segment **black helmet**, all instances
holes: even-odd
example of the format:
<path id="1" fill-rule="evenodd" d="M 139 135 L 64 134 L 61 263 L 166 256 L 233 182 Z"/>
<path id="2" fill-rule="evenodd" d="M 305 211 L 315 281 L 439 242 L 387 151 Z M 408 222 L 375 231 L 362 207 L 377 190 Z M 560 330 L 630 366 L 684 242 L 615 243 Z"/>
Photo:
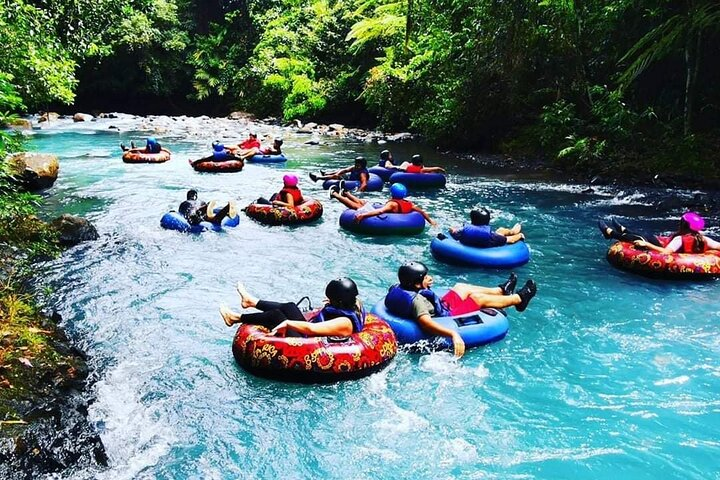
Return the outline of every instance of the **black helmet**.
<path id="1" fill-rule="evenodd" d="M 470 213 L 471 224 L 480 226 L 484 225 L 488 225 L 490 221 L 490 212 L 484 207 L 480 210 L 472 210 Z"/>
<path id="2" fill-rule="evenodd" d="M 414 165 L 419 165 L 423 163 L 422 156 L 419 154 L 414 154 L 411 159 L 411 163 Z"/>
<path id="3" fill-rule="evenodd" d="M 380 153 L 380 159 L 383 160 L 388 160 L 390 156 L 390 151 L 386 149 L 381 152 Z"/>
<path id="4" fill-rule="evenodd" d="M 367 161 L 364 156 L 359 156 L 354 159 L 355 164 L 359 164 L 361 168 L 365 168 L 367 165 Z"/>
<path id="5" fill-rule="evenodd" d="M 332 305 L 340 305 L 348 307 L 354 306 L 357 296 L 359 295 L 357 286 L 353 280 L 347 277 L 343 277 L 330 281 L 326 287 L 325 294 Z"/>
<path id="6" fill-rule="evenodd" d="M 198 192 L 196 190 L 192 189 L 187 192 L 186 197 L 187 200 L 195 200 L 197 197 Z"/>
<path id="7" fill-rule="evenodd" d="M 402 287 L 408 287 L 415 288 L 416 284 L 422 283 L 423 278 L 427 275 L 428 271 L 427 267 L 422 262 L 408 262 L 401 266 L 398 271 L 398 278 Z"/>

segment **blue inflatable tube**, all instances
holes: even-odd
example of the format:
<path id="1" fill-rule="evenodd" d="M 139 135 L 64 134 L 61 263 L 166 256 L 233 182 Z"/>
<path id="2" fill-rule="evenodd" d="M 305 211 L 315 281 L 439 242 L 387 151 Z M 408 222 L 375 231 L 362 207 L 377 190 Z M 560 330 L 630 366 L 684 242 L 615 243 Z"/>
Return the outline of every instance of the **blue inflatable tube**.
<path id="1" fill-rule="evenodd" d="M 236 214 L 234 217 L 225 217 L 222 221 L 220 226 L 210 222 L 204 221 L 197 225 L 191 225 L 182 215 L 175 211 L 170 211 L 163 215 L 160 222 L 161 227 L 165 229 L 174 230 L 182 232 L 195 233 L 200 233 L 207 230 L 220 231 L 224 227 L 236 227 L 239 223 L 239 215 Z M 214 211 L 219 211 L 219 208 Z"/>
<path id="2" fill-rule="evenodd" d="M 468 246 L 456 240 L 448 233 L 444 239 L 434 238 L 431 243 L 430 248 L 431 252 L 436 259 L 442 262 L 460 266 L 502 268 L 513 268 L 527 263 L 530 258 L 530 251 L 526 243 L 522 241 L 498 247 L 483 248 Z"/>
<path id="3" fill-rule="evenodd" d="M 288 161 L 284 154 L 272 155 L 263 155 L 259 154 L 249 158 L 247 161 L 251 163 L 282 163 Z"/>
<path id="4" fill-rule="evenodd" d="M 392 174 L 389 178 L 389 183 L 400 183 L 404 185 L 409 189 L 440 188 L 444 187 L 446 184 L 446 178 L 445 174 L 439 173 L 415 173 L 397 172 Z"/>
<path id="5" fill-rule="evenodd" d="M 367 184 L 366 191 L 381 191 L 384 185 L 384 181 L 377 175 L 370 173 Z M 349 190 L 354 190 L 360 186 L 360 181 L 350 180 L 345 180 L 345 188 Z M 340 180 L 325 180 L 322 185 L 323 189 L 329 189 L 333 185 L 338 184 Z"/>
<path id="6" fill-rule="evenodd" d="M 475 347 L 498 341 L 505 337 L 509 329 L 509 322 L 503 309 L 485 308 L 471 313 L 447 317 L 433 317 L 433 320 L 444 327 L 459 333 L 468 348 Z M 424 332 L 415 320 L 402 318 L 388 312 L 383 299 L 372 307 L 371 312 L 387 322 L 395 333 L 397 340 L 399 344 L 413 344 L 423 341 L 432 343 L 442 348 L 452 348 L 452 341 L 446 337 L 438 337 Z"/>
<path id="7" fill-rule="evenodd" d="M 357 233 L 371 235 L 398 235 L 407 236 L 421 234 L 425 228 L 425 218 L 418 212 L 414 211 L 406 214 L 392 213 L 383 214 L 379 216 L 366 218 L 359 223 L 355 222 L 355 215 L 358 211 L 353 209 L 348 209 L 341 214 L 339 221 L 341 227 L 352 232 Z M 381 208 L 383 204 L 375 203 L 373 208 Z"/>
<path id="8" fill-rule="evenodd" d="M 378 166 L 374 166 L 367 169 L 371 173 L 377 175 L 385 182 L 389 181 L 390 177 L 393 173 L 400 172 L 396 169 L 389 169 L 384 167 Z"/>

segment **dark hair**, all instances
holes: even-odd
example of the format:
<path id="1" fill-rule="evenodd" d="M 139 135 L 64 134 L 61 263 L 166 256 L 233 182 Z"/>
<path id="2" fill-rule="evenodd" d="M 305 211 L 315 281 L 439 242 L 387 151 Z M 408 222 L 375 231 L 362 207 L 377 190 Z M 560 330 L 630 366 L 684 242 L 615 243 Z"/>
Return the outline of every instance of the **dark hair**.
<path id="1" fill-rule="evenodd" d="M 411 163 L 414 165 L 421 165 L 423 164 L 423 160 L 421 155 L 417 154 L 416 154 L 412 156 Z"/>
<path id="2" fill-rule="evenodd" d="M 681 218 L 679 222 L 679 226 L 678 231 L 674 233 L 671 237 L 671 239 L 677 236 L 692 235 L 694 238 L 692 253 L 701 253 L 705 251 L 705 239 L 701 233 L 693 230 L 687 220 Z"/>
<path id="3" fill-rule="evenodd" d="M 354 159 L 355 163 L 360 165 L 361 168 L 366 168 L 367 166 L 367 161 L 364 157 L 360 156 L 359 156 Z"/>
<path id="4" fill-rule="evenodd" d="M 471 210 L 470 215 L 471 224 L 477 226 L 488 225 L 490 221 L 490 212 L 485 208 L 478 210 Z"/>
<path id="5" fill-rule="evenodd" d="M 390 158 L 391 154 L 391 152 L 387 149 L 380 152 L 380 159 L 384 160 L 388 160 Z"/>
<path id="6" fill-rule="evenodd" d="M 186 197 L 187 200 L 192 200 L 197 198 L 197 196 L 198 192 L 196 190 L 192 189 L 187 192 Z"/>

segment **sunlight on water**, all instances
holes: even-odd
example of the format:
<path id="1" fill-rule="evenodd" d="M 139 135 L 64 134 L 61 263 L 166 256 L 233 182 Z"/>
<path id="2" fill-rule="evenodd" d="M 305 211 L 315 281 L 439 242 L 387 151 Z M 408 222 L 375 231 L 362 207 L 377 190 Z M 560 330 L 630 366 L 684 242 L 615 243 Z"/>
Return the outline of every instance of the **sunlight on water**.
<path id="1" fill-rule="evenodd" d="M 429 164 L 442 164 L 451 172 L 447 189 L 412 197 L 444 227 L 461 224 L 472 206 L 492 207 L 496 225 L 521 222 L 532 251 L 532 262 L 516 270 L 522 282 L 531 277 L 539 283 L 538 295 L 524 314 L 509 310 L 511 330 L 502 342 L 470 351 L 457 363 L 447 351 L 421 355 L 402 350 L 386 370 L 360 381 L 318 386 L 284 384 L 251 377 L 235 365 L 230 349 L 233 331 L 224 326 L 217 311 L 220 303 L 238 307 L 233 285 L 240 279 L 259 297 L 294 301 L 307 294 L 318 304 L 328 280 L 345 274 L 354 277 L 368 306 L 381 298 L 402 262 L 419 258 L 435 272 L 437 289 L 458 281 L 497 286 L 508 273 L 452 267 L 431 259 L 428 246 L 437 229 L 410 239 L 357 237 L 339 229 L 337 221 L 343 208 L 307 177 L 308 172 L 344 166 L 358 153 L 374 159 L 382 146 L 322 137 L 323 145 L 304 145 L 307 139 L 276 127 L 258 126 L 260 134 L 284 135 L 289 164 L 277 166 L 248 165 L 240 174 L 198 175 L 186 163 L 208 153 L 211 140 L 240 140 L 246 127 L 231 120 L 124 116 L 85 124 L 59 123 L 33 133 L 31 148 L 60 155 L 61 167 L 58 183 L 46 193 L 48 216 L 62 212 L 85 215 L 96 224 L 102 239 L 72 249 L 41 272 L 72 335 L 89 354 L 98 379 L 91 413 L 112 461 L 108 472 L 75 472 L 77 478 L 132 479 L 336 478 L 589 479 L 718 479 L 720 451 L 720 346 L 717 283 L 672 283 L 648 280 L 614 270 L 604 259 L 608 245 L 594 226 L 598 217 L 614 215 L 645 228 L 670 230 L 678 213 L 663 215 L 653 207 L 669 193 L 664 190 L 598 188 L 485 176 L 457 160 L 411 144 L 387 145 L 401 161 L 421 149 Z M 237 200 L 241 207 L 278 189 L 284 172 L 297 172 L 306 195 L 318 197 L 326 207 L 322 222 L 302 228 L 264 227 L 242 216 L 238 229 L 192 236 L 162 230 L 158 224 L 163 213 L 178 206 L 188 188 L 197 188 L 204 199 Z M 173 161 L 159 165 L 124 165 L 120 159 L 119 142 L 140 141 L 150 133 L 173 151 Z M 366 195 L 380 201 L 386 192 Z"/>

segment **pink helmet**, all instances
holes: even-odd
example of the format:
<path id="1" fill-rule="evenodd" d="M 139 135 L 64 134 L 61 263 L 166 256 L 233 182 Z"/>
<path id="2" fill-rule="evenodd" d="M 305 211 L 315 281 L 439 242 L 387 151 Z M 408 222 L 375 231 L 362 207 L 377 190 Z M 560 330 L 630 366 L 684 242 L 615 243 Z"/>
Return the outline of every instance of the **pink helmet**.
<path id="1" fill-rule="evenodd" d="M 686 212 L 681 217 L 688 225 L 690 229 L 696 232 L 701 231 L 704 227 L 705 222 L 703 218 L 699 214 L 695 212 Z"/>
<path id="2" fill-rule="evenodd" d="M 284 175 L 283 180 L 284 186 L 289 187 L 296 187 L 299 181 L 297 176 L 295 175 Z"/>

